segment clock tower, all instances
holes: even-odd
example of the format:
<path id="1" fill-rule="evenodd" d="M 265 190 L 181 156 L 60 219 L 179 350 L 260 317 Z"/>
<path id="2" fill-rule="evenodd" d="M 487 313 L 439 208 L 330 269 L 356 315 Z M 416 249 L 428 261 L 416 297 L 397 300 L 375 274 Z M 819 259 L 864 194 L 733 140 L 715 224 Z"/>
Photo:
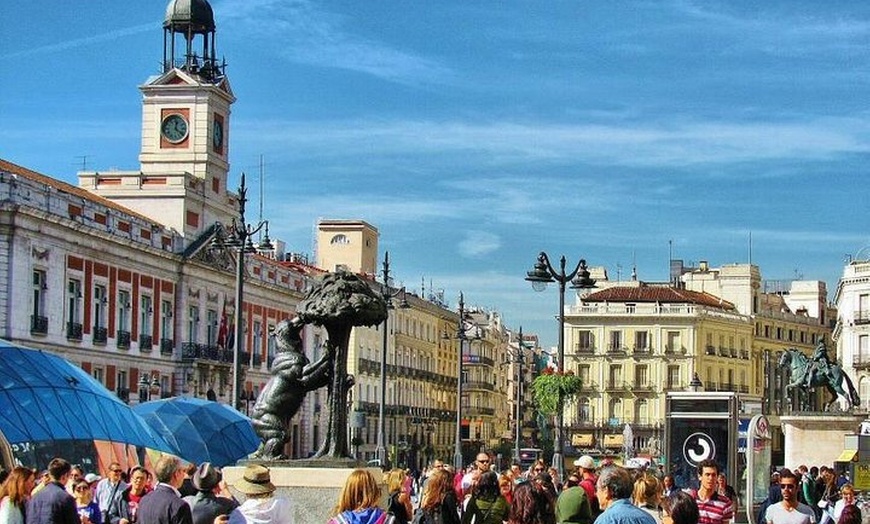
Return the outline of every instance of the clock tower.
<path id="1" fill-rule="evenodd" d="M 164 23 L 164 42 L 162 74 L 150 78 L 140 88 L 143 94 L 142 144 L 140 157 L 141 169 L 144 174 L 186 171 L 202 181 L 206 190 L 222 194 L 226 189 L 228 162 L 228 142 L 231 104 L 236 101 L 225 74 L 225 64 L 218 61 L 215 48 L 216 30 L 212 8 L 206 0 L 172 0 L 167 7 Z"/>
<path id="2" fill-rule="evenodd" d="M 237 195 L 227 191 L 231 104 L 236 100 L 225 73 L 225 62 L 217 60 L 216 51 L 216 30 L 212 8 L 207 0 L 171 0 L 167 7 L 164 20 L 162 72 L 147 79 L 140 89 L 143 95 L 140 164 L 139 172 L 79 172 L 79 185 L 173 228 L 189 241 L 215 222 L 229 223 L 238 213 Z"/>

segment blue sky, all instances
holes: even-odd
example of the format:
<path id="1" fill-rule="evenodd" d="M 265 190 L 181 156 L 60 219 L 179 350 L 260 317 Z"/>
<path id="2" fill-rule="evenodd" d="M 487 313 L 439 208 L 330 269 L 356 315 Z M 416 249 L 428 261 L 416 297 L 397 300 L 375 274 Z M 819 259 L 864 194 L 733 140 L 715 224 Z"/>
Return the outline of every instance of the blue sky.
<path id="1" fill-rule="evenodd" d="M 580 257 L 626 279 L 634 262 L 642 280 L 666 280 L 670 240 L 675 258 L 719 264 L 748 261 L 750 231 L 753 259 L 766 279 L 804 278 L 826 280 L 832 297 L 846 257 L 870 245 L 866 183 L 870 145 L 870 52 L 870 4 L 863 2 L 714 2 L 710 1 L 566 2 L 321 2 L 266 0 L 215 0 L 218 54 L 227 57 L 229 79 L 238 98 L 231 118 L 231 188 L 243 170 L 256 187 L 259 156 L 265 159 L 265 215 L 291 251 L 310 252 L 317 218 L 362 218 L 378 227 L 396 279 L 419 293 L 422 283 L 443 289 L 453 305 L 461 289 L 470 304 L 500 310 L 509 325 L 540 334 L 546 344 L 556 343 L 556 289 L 536 294 L 523 279 L 541 249 L 572 264 Z M 165 0 L 61 2 L 7 2 L 0 26 L 0 157 L 72 183 L 85 155 L 88 169 L 137 169 L 141 112 L 138 86 L 160 67 Z"/>

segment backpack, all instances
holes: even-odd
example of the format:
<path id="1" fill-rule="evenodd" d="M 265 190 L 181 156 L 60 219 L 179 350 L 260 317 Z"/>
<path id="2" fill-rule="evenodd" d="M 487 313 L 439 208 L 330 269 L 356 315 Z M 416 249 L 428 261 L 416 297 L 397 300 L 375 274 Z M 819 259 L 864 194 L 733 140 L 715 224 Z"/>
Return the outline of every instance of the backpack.
<path id="1" fill-rule="evenodd" d="M 414 512 L 412 519 L 411 524 L 442 524 L 442 521 L 440 513 L 440 505 L 432 511 L 428 511 L 418 507 Z"/>
<path id="2" fill-rule="evenodd" d="M 591 479 L 585 478 L 578 484 L 586 491 L 587 497 L 589 501 L 591 509 L 593 521 L 602 513 L 599 502 L 597 496 L 588 497 L 589 490 L 586 488 L 591 484 L 593 495 L 597 489 L 594 483 Z"/>

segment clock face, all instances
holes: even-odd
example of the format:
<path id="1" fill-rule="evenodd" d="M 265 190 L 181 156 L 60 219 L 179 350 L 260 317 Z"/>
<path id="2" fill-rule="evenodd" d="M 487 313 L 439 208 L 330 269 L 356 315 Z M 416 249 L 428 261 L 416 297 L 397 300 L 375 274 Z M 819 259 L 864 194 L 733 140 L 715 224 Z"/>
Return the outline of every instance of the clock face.
<path id="1" fill-rule="evenodd" d="M 184 117 L 180 114 L 174 113 L 165 117 L 161 126 L 161 133 L 166 140 L 172 143 L 178 143 L 183 141 L 188 135 L 188 124 Z"/>
<path id="2" fill-rule="evenodd" d="M 223 124 L 221 121 L 215 120 L 213 126 L 213 144 L 214 148 L 219 150 L 221 148 L 223 140 Z"/>

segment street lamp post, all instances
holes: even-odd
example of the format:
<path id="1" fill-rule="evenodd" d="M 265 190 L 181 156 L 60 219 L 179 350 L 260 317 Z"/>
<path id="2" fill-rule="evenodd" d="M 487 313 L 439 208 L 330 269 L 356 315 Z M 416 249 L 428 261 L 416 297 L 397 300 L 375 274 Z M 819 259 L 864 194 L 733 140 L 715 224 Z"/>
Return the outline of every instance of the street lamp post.
<path id="1" fill-rule="evenodd" d="M 383 279 L 382 295 L 387 305 L 387 314 L 384 319 L 380 371 L 380 390 L 379 407 L 378 430 L 376 448 L 377 458 L 381 467 L 386 466 L 385 427 L 386 419 L 385 415 L 387 363 L 388 333 L 389 310 L 394 308 L 391 299 L 401 296 L 399 307 L 405 309 L 410 307 L 406 299 L 404 286 L 392 293 L 390 289 L 390 273 L 389 252 L 385 252 L 382 275 Z"/>
<path id="2" fill-rule="evenodd" d="M 151 400 L 154 388 L 160 388 L 160 383 L 157 376 L 155 374 L 149 381 L 149 376 L 147 373 L 141 375 L 138 385 L 139 387 L 139 398 L 140 404 Z"/>
<path id="3" fill-rule="evenodd" d="M 235 329 L 233 355 L 233 375 L 231 391 L 231 398 L 235 408 L 241 411 L 241 358 L 245 345 L 243 319 L 243 307 L 245 260 L 247 254 L 257 252 L 270 252 L 273 248 L 268 233 L 269 224 L 267 220 L 259 221 L 256 225 L 246 224 L 245 213 L 245 207 L 247 202 L 245 176 L 243 171 L 238 193 L 239 217 L 233 219 L 229 226 L 224 226 L 219 223 L 213 243 L 213 247 L 219 249 L 225 247 L 233 248 L 237 253 L 236 268 L 234 321 Z M 255 248 L 252 238 L 265 228 L 265 234 Z"/>
<path id="4" fill-rule="evenodd" d="M 512 361 L 517 367 L 517 379 L 515 405 L 515 437 L 513 459 L 516 463 L 520 461 L 520 449 L 522 430 L 522 412 L 523 390 L 524 351 L 525 346 L 522 327 L 520 327 L 518 333 L 518 350 Z"/>
<path id="5" fill-rule="evenodd" d="M 454 467 L 458 472 L 463 466 L 463 460 L 461 444 L 462 400 L 462 379 L 463 357 L 463 350 L 467 337 L 465 326 L 465 310 L 464 295 L 460 291 L 458 308 L 459 320 L 456 336 L 458 343 L 458 360 L 456 390 L 456 421 L 454 445 L 454 452 L 453 463 Z M 445 338 L 451 338 L 448 334 Z"/>
<path id="6" fill-rule="evenodd" d="M 566 284 L 570 281 L 572 289 L 589 289 L 595 287 L 595 280 L 591 279 L 585 260 L 581 258 L 572 272 L 566 274 L 566 260 L 563 254 L 560 259 L 560 267 L 558 272 L 551 264 L 548 255 L 543 251 L 539 253 L 537 261 L 531 271 L 527 272 L 526 280 L 531 282 L 534 291 L 543 291 L 548 283 L 556 282 L 559 286 L 559 323 L 557 365 L 557 373 L 562 374 L 564 370 L 564 324 L 565 294 Z M 560 394 L 557 406 L 554 446 L 553 465 L 557 470 L 561 478 L 564 468 L 564 437 L 563 418 L 564 400 Z"/>

